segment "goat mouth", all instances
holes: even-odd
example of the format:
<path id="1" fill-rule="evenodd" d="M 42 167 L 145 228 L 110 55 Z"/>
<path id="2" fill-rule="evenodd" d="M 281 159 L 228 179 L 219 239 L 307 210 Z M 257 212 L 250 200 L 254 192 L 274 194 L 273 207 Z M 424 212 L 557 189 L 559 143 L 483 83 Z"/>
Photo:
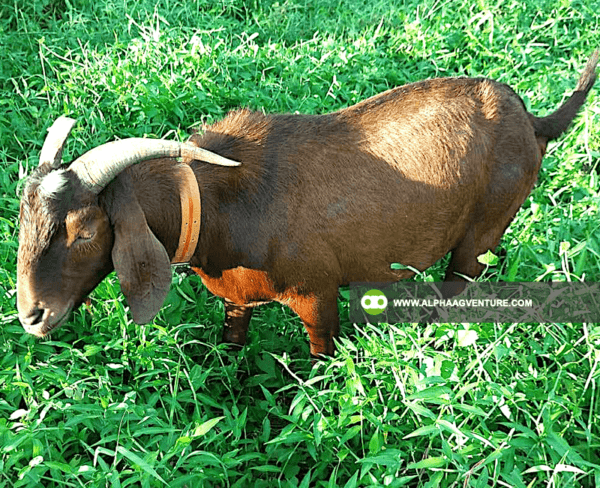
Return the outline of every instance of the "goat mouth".
<path id="1" fill-rule="evenodd" d="M 69 317 L 73 309 L 73 302 L 70 301 L 62 314 L 58 317 L 51 317 L 52 313 L 48 309 L 45 313 L 41 321 L 35 324 L 23 326 L 27 332 L 40 338 L 43 338 L 62 325 Z"/>

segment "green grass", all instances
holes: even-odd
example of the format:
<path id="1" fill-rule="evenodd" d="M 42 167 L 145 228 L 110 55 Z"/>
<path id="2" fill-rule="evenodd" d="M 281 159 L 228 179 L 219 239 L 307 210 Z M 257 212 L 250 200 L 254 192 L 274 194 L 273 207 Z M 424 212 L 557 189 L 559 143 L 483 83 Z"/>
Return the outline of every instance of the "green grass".
<path id="1" fill-rule="evenodd" d="M 198 278 L 175 274 L 169 300 L 152 325 L 133 325 L 113 274 L 96 289 L 90 308 L 83 307 L 49 340 L 40 341 L 25 334 L 16 317 L 15 294 L 19 194 L 25 177 L 36 164 L 47 126 L 62 113 L 80 119 L 64 153 L 65 160 L 117 136 L 181 137 L 239 105 L 269 112 L 322 113 L 344 107 L 391 87 L 434 76 L 488 76 L 510 84 L 537 116 L 553 111 L 571 91 L 588 55 L 600 44 L 600 6 L 596 0 L 472 2 L 353 0 L 184 0 L 95 0 L 0 0 L 0 350 L 0 487 L 35 487 L 365 487 L 600 487 L 600 325 L 594 324 L 439 324 L 354 325 L 348 322 L 347 302 L 340 301 L 342 336 L 336 357 L 311 366 L 307 339 L 297 316 L 280 305 L 260 307 L 252 321 L 248 346 L 232 353 L 220 344 L 223 304 L 203 288 Z M 549 147 L 537 185 L 501 241 L 504 257 L 486 273 L 486 280 L 600 280 L 600 124 L 600 87 L 598 83 L 570 133 Z M 428 270 L 426 278 L 441 278 L 443 263 Z"/>

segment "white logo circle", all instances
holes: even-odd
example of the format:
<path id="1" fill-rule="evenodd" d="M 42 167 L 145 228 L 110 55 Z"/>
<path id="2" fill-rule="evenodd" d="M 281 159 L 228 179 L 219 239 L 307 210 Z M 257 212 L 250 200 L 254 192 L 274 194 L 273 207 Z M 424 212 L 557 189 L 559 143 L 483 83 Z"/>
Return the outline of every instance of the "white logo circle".
<path id="1" fill-rule="evenodd" d="M 361 306 L 366 310 L 382 310 L 386 308 L 388 304 L 388 301 L 385 295 L 378 295 L 374 296 L 370 295 L 364 295 L 361 300 Z"/>

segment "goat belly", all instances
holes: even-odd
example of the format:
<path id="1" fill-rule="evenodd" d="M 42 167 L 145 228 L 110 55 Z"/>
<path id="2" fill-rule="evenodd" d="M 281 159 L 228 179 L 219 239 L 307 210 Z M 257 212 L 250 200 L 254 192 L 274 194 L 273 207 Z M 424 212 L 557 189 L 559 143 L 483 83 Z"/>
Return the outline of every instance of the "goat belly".
<path id="1" fill-rule="evenodd" d="M 289 297 L 287 293 L 279 294 L 276 292 L 272 282 L 265 271 L 256 270 L 240 267 L 223 271 L 221 278 L 210 277 L 199 268 L 192 267 L 193 271 L 197 273 L 201 278 L 203 283 L 211 293 L 226 299 L 237 305 L 244 306 L 254 306 L 271 301 L 278 300 L 283 300 Z"/>

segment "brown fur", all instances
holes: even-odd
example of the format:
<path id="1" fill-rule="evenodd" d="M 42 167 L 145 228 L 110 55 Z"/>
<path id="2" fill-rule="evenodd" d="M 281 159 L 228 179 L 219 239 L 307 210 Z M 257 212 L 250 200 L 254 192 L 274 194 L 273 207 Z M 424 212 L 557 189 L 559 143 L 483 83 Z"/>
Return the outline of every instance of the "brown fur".
<path id="1" fill-rule="evenodd" d="M 393 281 L 409 277 L 413 272 L 389 268 L 395 261 L 422 271 L 452 251 L 446 281 L 462 280 L 461 275 L 475 277 L 482 271 L 476 257 L 497 245 L 506 228 L 535 183 L 547 142 L 565 132 L 595 81 L 596 53 L 589 61 L 571 98 L 555 113 L 540 119 L 528 114 L 520 98 L 508 86 L 486 79 L 453 78 L 432 80 L 399 87 L 330 115 L 267 115 L 240 109 L 191 138 L 191 143 L 242 163 L 237 169 L 192 162 L 201 192 L 202 218 L 200 241 L 190 264 L 211 292 L 226 299 L 225 340 L 244 344 L 252 307 L 273 300 L 288 305 L 300 316 L 309 334 L 312 355 L 333 354 L 333 338 L 338 335 L 337 287 L 358 281 Z M 156 314 L 168 287 L 164 277 L 164 258 L 138 259 L 136 246 L 160 254 L 151 240 L 155 236 L 170 259 L 175 254 L 180 230 L 179 181 L 171 160 L 161 158 L 128 169 L 106 188 L 96 203 L 111 223 L 111 235 L 104 241 L 114 243 L 112 260 L 121 280 L 128 279 L 123 288 L 136 318 L 146 320 Z M 50 307 L 34 290 L 42 278 L 38 270 L 44 257 L 33 259 L 20 252 L 20 262 L 28 265 L 20 268 L 19 307 L 22 322 L 34 333 L 53 329 L 40 319 L 40 304 Z M 104 277 L 105 261 L 94 275 L 81 273 L 69 282 L 62 302 L 77 306 L 88 292 Z M 86 233 L 90 224 L 67 221 L 66 234 L 56 253 Z M 79 211 L 76 198 L 68 214 L 75 221 Z M 133 185 L 131 190 L 123 190 L 123 185 Z"/>

